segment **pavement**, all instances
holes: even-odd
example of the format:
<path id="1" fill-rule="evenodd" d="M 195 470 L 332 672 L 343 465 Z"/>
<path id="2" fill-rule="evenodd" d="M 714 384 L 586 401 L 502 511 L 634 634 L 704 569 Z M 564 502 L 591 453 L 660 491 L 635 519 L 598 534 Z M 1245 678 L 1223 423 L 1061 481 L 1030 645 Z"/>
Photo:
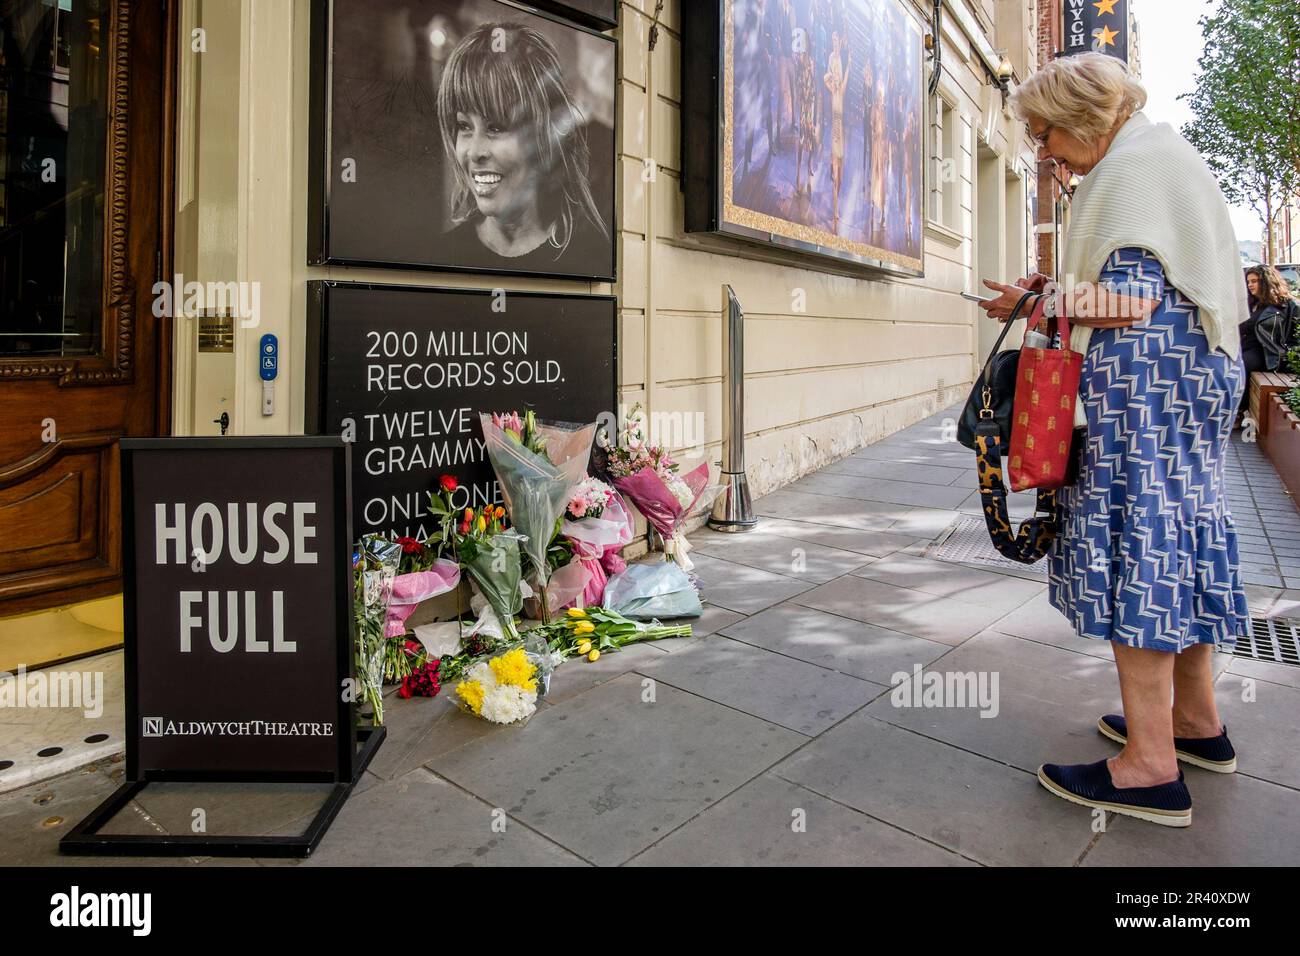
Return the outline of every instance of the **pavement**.
<path id="1" fill-rule="evenodd" d="M 1035 780 L 1039 763 L 1095 761 L 1118 751 L 1094 729 L 1099 715 L 1122 710 L 1110 645 L 1078 638 L 1048 602 L 1043 570 L 973 559 L 943 560 L 963 520 L 980 515 L 972 454 L 953 440 L 954 407 L 757 500 L 761 528 L 739 536 L 700 530 L 690 537 L 707 608 L 693 635 L 564 664 L 537 713 L 520 726 L 498 727 L 462 714 L 446 698 L 388 701 L 388 738 L 312 857 L 295 865 L 1027 865 L 1096 866 L 1295 865 L 1300 859 L 1300 756 L 1292 741 L 1300 719 L 1300 667 L 1216 655 L 1216 695 L 1239 754 L 1239 773 L 1223 775 L 1185 768 L 1194 801 L 1193 826 L 1175 830 L 1085 809 L 1050 796 Z M 115 832 L 191 832 L 201 810 L 208 832 L 299 833 L 324 796 L 320 786 L 153 784 L 111 825 Z M 1254 614 L 1300 617 L 1300 591 L 1266 584 L 1300 584 L 1291 534 L 1300 529 L 1296 511 L 1254 446 L 1235 438 L 1230 474 L 1232 505 L 1250 555 L 1248 593 Z M 123 774 L 118 757 L 0 797 L 0 864 L 121 863 L 57 856 L 57 838 L 111 792 Z M 289 865 L 280 860 L 141 860 L 143 865 Z M 1031 495 L 1014 496 L 1013 513 L 1027 514 Z"/>

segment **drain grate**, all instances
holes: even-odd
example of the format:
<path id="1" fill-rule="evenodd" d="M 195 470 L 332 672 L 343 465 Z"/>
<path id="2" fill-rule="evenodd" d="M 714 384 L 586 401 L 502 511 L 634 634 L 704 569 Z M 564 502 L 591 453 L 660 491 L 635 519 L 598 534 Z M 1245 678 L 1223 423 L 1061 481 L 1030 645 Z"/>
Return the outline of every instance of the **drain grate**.
<path id="1" fill-rule="evenodd" d="M 1238 638 L 1233 652 L 1235 656 L 1269 662 L 1300 666 L 1300 620 L 1285 618 L 1268 618 L 1252 617 L 1249 636 Z"/>
<path id="2" fill-rule="evenodd" d="M 962 516 L 946 534 L 926 549 L 925 556 L 933 559 L 959 563 L 977 563 L 1010 570 L 1046 576 L 1046 561 L 1040 561 L 1033 565 L 1022 564 L 1003 557 L 993 546 L 983 517 Z M 1020 519 L 1013 519 L 1013 525 L 1017 525 Z"/>

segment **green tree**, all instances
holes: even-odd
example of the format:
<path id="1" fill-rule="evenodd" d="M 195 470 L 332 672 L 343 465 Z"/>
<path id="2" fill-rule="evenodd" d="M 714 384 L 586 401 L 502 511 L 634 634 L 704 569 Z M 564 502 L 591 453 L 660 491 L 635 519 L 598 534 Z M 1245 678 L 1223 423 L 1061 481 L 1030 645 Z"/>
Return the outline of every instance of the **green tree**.
<path id="1" fill-rule="evenodd" d="M 1204 39 L 1194 91 L 1179 98 L 1188 100 L 1195 118 L 1183 128 L 1183 134 L 1197 148 L 1216 175 L 1226 198 L 1234 204 L 1243 203 L 1255 208 L 1267 230 L 1267 261 L 1274 262 L 1273 223 L 1276 212 L 1288 199 L 1300 193 L 1300 3 L 1295 0 L 1220 0 L 1214 12 L 1199 19 Z"/>

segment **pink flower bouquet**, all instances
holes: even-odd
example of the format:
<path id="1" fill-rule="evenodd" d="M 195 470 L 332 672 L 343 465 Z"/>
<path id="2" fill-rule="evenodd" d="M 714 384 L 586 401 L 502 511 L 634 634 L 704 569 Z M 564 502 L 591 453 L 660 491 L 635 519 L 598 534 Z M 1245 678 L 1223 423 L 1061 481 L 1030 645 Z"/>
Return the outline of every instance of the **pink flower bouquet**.
<path id="1" fill-rule="evenodd" d="M 724 487 L 709 484 L 709 468 L 707 460 L 685 474 L 681 473 L 678 463 L 668 455 L 664 448 L 646 442 L 637 413 L 640 408 L 633 406 L 616 446 L 604 441 L 603 446 L 608 453 L 608 469 L 616 488 L 630 499 L 663 538 L 666 558 L 671 558 L 686 572 L 695 567 L 688 556 L 690 548 L 683 529 L 685 522 L 708 508 Z"/>
<path id="2" fill-rule="evenodd" d="M 572 544 L 573 559 L 551 575 L 550 591 L 559 607 L 600 605 L 606 587 L 608 564 L 625 566 L 618 553 L 634 536 L 634 524 L 617 493 L 596 479 L 588 479 L 583 484 L 593 483 L 603 489 L 604 504 L 593 515 L 588 508 L 581 517 L 575 518 L 573 506 L 567 510 L 559 532 Z"/>
<path id="3" fill-rule="evenodd" d="M 420 603 L 450 591 L 458 585 L 460 580 L 460 569 L 455 561 L 440 558 L 433 561 L 428 570 L 397 575 L 393 580 L 392 592 L 388 604 L 384 635 L 387 639 L 400 637 L 406 633 L 406 622 Z"/>

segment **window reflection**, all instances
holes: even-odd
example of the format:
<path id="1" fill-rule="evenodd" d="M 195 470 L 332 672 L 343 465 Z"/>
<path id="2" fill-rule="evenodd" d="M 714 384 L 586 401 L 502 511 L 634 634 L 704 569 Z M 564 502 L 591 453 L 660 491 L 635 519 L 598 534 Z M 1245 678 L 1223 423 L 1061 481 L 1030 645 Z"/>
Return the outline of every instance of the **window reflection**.
<path id="1" fill-rule="evenodd" d="M 0 0 L 0 357 L 90 354 L 99 350 L 101 304 L 106 124 L 106 0 Z"/>

